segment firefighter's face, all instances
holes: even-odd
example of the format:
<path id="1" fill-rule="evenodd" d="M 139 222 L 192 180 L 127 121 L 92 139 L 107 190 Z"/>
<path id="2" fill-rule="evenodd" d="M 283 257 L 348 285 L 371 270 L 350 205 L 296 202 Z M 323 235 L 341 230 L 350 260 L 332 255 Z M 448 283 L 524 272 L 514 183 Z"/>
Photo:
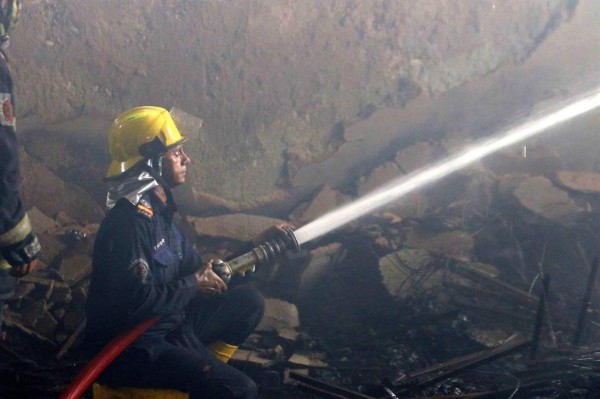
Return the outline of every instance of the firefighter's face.
<path id="1" fill-rule="evenodd" d="M 187 169 L 187 165 L 191 162 L 190 159 L 184 151 L 182 145 L 178 145 L 170 150 L 164 155 L 162 168 L 163 176 L 166 181 L 172 188 L 184 183 L 186 178 Z"/>

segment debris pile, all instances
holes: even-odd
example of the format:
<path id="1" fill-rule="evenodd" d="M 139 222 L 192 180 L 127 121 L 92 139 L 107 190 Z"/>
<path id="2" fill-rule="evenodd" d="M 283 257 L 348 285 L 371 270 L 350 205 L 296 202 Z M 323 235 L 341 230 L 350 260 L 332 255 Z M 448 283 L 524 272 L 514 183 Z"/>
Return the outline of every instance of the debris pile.
<path id="1" fill-rule="evenodd" d="M 331 397 L 437 397 L 448 395 L 476 397 L 517 391 L 521 394 L 566 393 L 583 397 L 598 383 L 597 366 L 600 350 L 592 344 L 599 336 L 598 291 L 594 289 L 593 260 L 599 257 L 597 246 L 600 223 L 600 174 L 562 170 L 560 158 L 552 151 L 542 147 L 530 150 L 527 158 L 511 149 L 501 152 L 428 188 L 412 194 L 319 239 L 302 245 L 300 253 L 289 254 L 258 270 L 253 279 L 267 298 L 267 311 L 261 325 L 236 354 L 231 363 L 250 373 L 259 383 L 263 397 L 305 397 L 309 395 Z M 45 249 L 42 258 L 45 268 L 19 280 L 18 291 L 5 309 L 6 333 L 0 349 L 10 355 L 2 365 L 7 379 L 32 380 L 31 386 L 53 398 L 87 361 L 76 351 L 85 326 L 84 308 L 91 269 L 91 250 L 98 223 L 94 203 L 79 221 L 45 204 L 41 197 L 29 212 Z M 302 225 L 372 190 L 383 182 L 431 163 L 447 152 L 442 143 L 427 141 L 409 145 L 359 179 L 355 187 L 324 187 L 286 215 L 254 212 L 261 204 L 239 206 L 223 200 L 216 211 L 179 217 L 183 230 L 204 258 L 225 258 L 257 232 L 283 219 Z M 17 388 L 6 380 L 3 390 L 14 393 Z"/>

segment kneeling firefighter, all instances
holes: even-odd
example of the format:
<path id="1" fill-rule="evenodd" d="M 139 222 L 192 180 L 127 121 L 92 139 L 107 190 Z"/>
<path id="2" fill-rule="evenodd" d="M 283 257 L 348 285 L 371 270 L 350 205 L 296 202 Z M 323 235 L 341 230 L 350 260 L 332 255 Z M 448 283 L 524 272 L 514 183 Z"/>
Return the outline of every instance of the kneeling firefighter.
<path id="1" fill-rule="evenodd" d="M 124 111 L 113 123 L 109 135 L 110 164 L 106 177 L 109 187 L 107 198 L 108 212 L 100 227 L 94 246 L 91 283 L 87 305 L 87 323 L 84 346 L 94 354 L 120 333 L 150 318 L 159 316 L 160 320 L 145 332 L 110 365 L 99 378 L 106 385 L 173 389 L 189 392 L 191 398 L 257 398 L 257 386 L 248 376 L 226 363 L 235 350 L 257 326 L 263 315 L 264 299 L 255 287 L 242 276 L 233 279 L 228 286 L 213 269 L 212 260 L 203 262 L 193 248 L 193 243 L 187 242 L 173 218 L 176 208 L 170 189 L 184 183 L 190 159 L 182 147 L 187 138 L 181 134 L 168 111 L 161 107 L 143 106 Z M 285 223 L 265 230 L 250 244 L 281 235 L 285 237 Z"/>

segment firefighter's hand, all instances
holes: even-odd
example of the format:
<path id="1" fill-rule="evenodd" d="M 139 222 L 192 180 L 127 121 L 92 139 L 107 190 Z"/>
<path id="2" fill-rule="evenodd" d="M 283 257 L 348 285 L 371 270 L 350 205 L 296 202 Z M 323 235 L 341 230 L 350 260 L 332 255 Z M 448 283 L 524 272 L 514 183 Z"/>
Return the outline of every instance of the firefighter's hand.
<path id="1" fill-rule="evenodd" d="M 198 281 L 198 287 L 200 295 L 205 297 L 209 297 L 220 294 L 224 293 L 227 289 L 227 285 L 223 281 L 212 269 L 212 264 L 213 260 L 209 260 L 211 261 L 205 263 L 203 268 L 195 273 L 196 277 Z"/>
<path id="2" fill-rule="evenodd" d="M 39 260 L 35 259 L 30 262 L 29 263 L 16 266 L 12 266 L 10 273 L 11 274 L 16 277 L 22 277 L 32 272 L 38 268 L 38 261 Z"/>
<path id="3" fill-rule="evenodd" d="M 294 229 L 293 225 L 286 223 L 279 223 L 272 226 L 263 231 L 253 238 L 252 241 L 254 245 L 259 245 L 273 238 L 280 237 L 286 240 L 288 236 L 287 235 L 286 229 Z"/>

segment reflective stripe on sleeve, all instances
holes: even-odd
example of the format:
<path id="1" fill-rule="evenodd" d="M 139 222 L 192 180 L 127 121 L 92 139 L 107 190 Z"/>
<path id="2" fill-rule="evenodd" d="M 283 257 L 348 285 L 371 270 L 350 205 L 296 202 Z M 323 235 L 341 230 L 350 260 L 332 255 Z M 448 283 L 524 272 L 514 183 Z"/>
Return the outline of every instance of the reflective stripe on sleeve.
<path id="1" fill-rule="evenodd" d="M 25 214 L 21 221 L 14 227 L 5 233 L 0 236 L 0 247 L 4 247 L 18 243 L 27 237 L 32 231 L 31 223 L 27 214 Z"/>
<path id="2" fill-rule="evenodd" d="M 0 257 L 0 270 L 5 270 L 10 269 L 12 268 L 10 264 L 1 256 Z"/>

